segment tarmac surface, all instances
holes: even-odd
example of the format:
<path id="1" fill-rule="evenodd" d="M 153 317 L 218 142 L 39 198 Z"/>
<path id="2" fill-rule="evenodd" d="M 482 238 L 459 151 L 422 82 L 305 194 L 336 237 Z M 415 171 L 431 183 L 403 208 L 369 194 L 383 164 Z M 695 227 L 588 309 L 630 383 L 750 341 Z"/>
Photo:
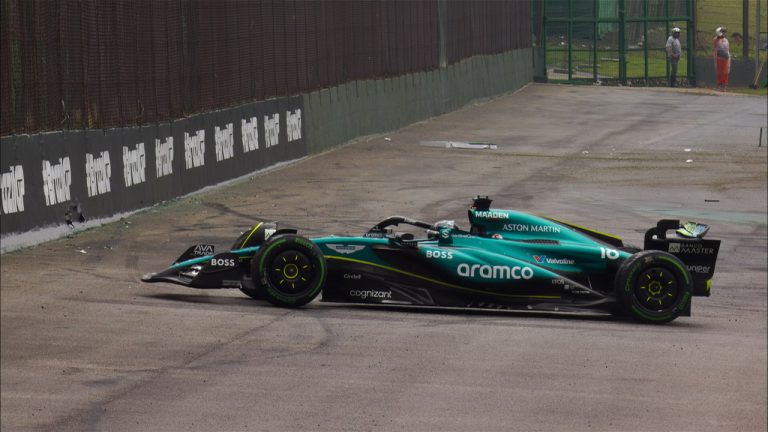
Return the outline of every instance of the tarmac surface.
<path id="1" fill-rule="evenodd" d="M 477 104 L 388 134 L 369 138 L 221 188 L 164 204 L 117 222 L 34 247 L 2 255 L 0 337 L 2 431 L 309 431 L 471 431 L 766 431 L 767 404 L 766 345 L 768 317 L 767 143 L 757 146 L 760 126 L 766 140 L 766 98 L 681 91 L 532 84 L 518 92 Z M 540 213 L 622 236 L 629 243 L 642 244 L 643 232 L 664 217 L 711 223 L 709 237 L 723 239 L 711 298 L 693 298 L 693 315 L 659 327 L 605 317 L 499 312 L 464 312 L 334 305 L 317 301 L 299 310 L 279 309 L 231 290 L 194 290 L 174 285 L 140 283 L 142 274 L 163 269 L 190 244 L 211 242 L 225 249 L 253 219 L 278 220 L 300 228 L 302 234 L 360 234 L 387 215 L 402 214 L 425 220 L 452 219 L 466 226 L 466 209 L 475 194 L 490 195 L 496 207 Z M 418 145 L 434 140 L 491 142 L 497 150 L 443 149 Z"/>

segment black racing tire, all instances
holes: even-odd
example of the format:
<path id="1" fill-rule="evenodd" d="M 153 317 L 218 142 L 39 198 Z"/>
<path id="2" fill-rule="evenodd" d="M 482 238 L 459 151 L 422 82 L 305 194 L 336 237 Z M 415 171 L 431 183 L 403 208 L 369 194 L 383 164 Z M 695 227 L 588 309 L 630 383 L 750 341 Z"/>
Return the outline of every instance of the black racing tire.
<path id="1" fill-rule="evenodd" d="M 692 278 L 685 265 L 676 257 L 666 252 L 653 250 L 646 250 L 634 254 L 623 263 L 617 273 L 615 281 L 615 289 L 618 301 L 624 313 L 643 322 L 660 324 L 670 322 L 676 318 L 688 307 L 692 293 Z"/>
<path id="2" fill-rule="evenodd" d="M 264 299 L 277 306 L 286 307 L 300 307 L 314 300 L 321 291 L 325 283 L 327 273 L 325 259 L 319 248 L 308 239 L 294 234 L 286 234 L 272 237 L 261 246 L 257 254 L 252 258 L 251 267 L 252 276 L 254 283 L 258 284 Z"/>

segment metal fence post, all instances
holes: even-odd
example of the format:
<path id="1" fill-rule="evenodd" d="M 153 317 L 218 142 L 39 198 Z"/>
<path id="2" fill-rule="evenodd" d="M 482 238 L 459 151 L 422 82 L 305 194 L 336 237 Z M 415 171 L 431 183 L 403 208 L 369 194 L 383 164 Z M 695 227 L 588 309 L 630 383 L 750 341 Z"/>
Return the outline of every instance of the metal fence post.
<path id="1" fill-rule="evenodd" d="M 644 0 L 643 5 L 643 43 L 644 65 L 644 82 L 647 87 L 649 83 L 649 77 L 648 79 L 649 72 L 648 59 L 648 17 L 648 0 Z"/>
<path id="2" fill-rule="evenodd" d="M 694 0 L 688 0 L 687 3 L 687 66 L 687 73 L 690 86 L 696 86 L 695 61 L 695 42 L 696 38 L 695 35 L 696 27 L 694 5 Z"/>
<path id="3" fill-rule="evenodd" d="M 619 27 L 619 80 L 623 85 L 627 84 L 626 48 L 626 19 L 625 0 L 618 0 L 618 12 L 620 24 Z"/>
<path id="4" fill-rule="evenodd" d="M 594 0 L 593 5 L 593 23 L 592 48 L 592 52 L 593 82 L 598 82 L 598 61 L 597 50 L 598 30 L 599 8 L 599 0 Z"/>
<path id="5" fill-rule="evenodd" d="M 542 19 L 542 29 L 540 37 L 541 39 L 540 43 L 543 50 L 544 66 L 544 74 L 547 80 L 549 79 L 548 72 L 548 62 L 547 57 L 548 46 L 547 12 L 547 0 L 542 0 L 541 21 Z"/>
<path id="6" fill-rule="evenodd" d="M 573 0 L 568 0 L 568 81 L 571 81 L 573 78 Z"/>
<path id="7" fill-rule="evenodd" d="M 438 0 L 437 6 L 438 18 L 437 27 L 438 25 L 439 47 L 439 63 L 441 69 L 447 67 L 446 36 L 447 5 L 445 0 Z"/>

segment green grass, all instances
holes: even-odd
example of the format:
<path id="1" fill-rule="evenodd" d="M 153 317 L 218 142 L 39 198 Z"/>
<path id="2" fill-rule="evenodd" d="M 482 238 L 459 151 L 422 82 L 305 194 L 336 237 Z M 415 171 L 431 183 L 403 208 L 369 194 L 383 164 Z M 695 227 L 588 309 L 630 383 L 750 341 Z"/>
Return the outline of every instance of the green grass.
<path id="1" fill-rule="evenodd" d="M 731 37 L 733 33 L 743 34 L 743 0 L 696 0 L 697 39 L 696 44 L 696 50 L 699 55 L 712 54 L 712 39 L 714 35 L 714 29 L 725 25 L 728 29 L 727 34 L 731 47 L 732 54 L 743 57 L 743 44 Z M 754 52 L 756 37 L 755 21 L 757 4 L 757 0 L 749 0 L 749 25 L 750 39 L 749 56 L 754 58 Z M 761 6 L 761 25 L 764 31 L 768 23 L 768 4 L 763 0 L 759 0 L 763 2 Z M 767 37 L 764 32 L 763 38 Z"/>
<path id="2" fill-rule="evenodd" d="M 597 50 L 598 76 L 605 78 L 618 78 L 619 74 L 618 50 Z M 648 78 L 666 77 L 667 73 L 666 51 L 657 49 L 648 51 Z M 645 77 L 645 59 L 643 50 L 628 50 L 627 54 L 627 71 L 628 79 L 641 79 Z M 593 73 L 592 65 L 593 55 L 592 51 L 586 50 L 573 50 L 573 57 L 574 75 Z M 549 49 L 547 53 L 547 64 L 549 68 L 567 69 L 567 51 L 560 49 Z M 687 68 L 687 60 L 685 56 L 679 63 L 678 68 L 680 75 L 684 75 Z"/>
<path id="3" fill-rule="evenodd" d="M 733 33 L 743 33 L 742 21 L 743 17 L 743 0 L 696 0 L 694 12 L 697 24 L 696 56 L 708 56 L 712 54 L 712 39 L 715 27 L 726 26 L 732 54 L 737 57 L 743 57 L 743 45 Z M 651 37 L 649 29 L 649 40 L 654 48 L 648 50 L 647 77 L 650 79 L 666 77 L 667 72 L 666 54 L 659 44 L 666 40 L 666 35 L 661 39 Z M 574 44 L 572 64 L 574 68 L 573 78 L 578 79 L 591 80 L 593 75 L 593 52 L 588 48 L 577 49 Z M 614 79 L 619 75 L 618 49 L 597 51 L 598 77 Z M 631 80 L 642 79 L 646 76 L 645 54 L 643 49 L 631 49 L 626 52 L 627 60 L 627 78 Z M 750 40 L 749 57 L 754 58 L 755 47 L 757 43 L 757 32 L 755 28 L 755 17 L 757 1 L 762 1 L 761 17 L 763 30 L 768 26 L 768 4 L 763 0 L 749 0 L 749 28 Z M 568 56 L 567 47 L 554 42 L 547 42 L 546 62 L 549 68 L 568 70 Z M 689 56 L 684 46 L 684 55 L 678 66 L 679 75 L 684 76 L 687 72 Z M 746 94 L 761 94 L 759 90 L 744 89 Z M 761 59 L 768 55 L 765 51 L 761 51 Z M 768 36 L 763 32 L 763 40 Z"/>
<path id="4" fill-rule="evenodd" d="M 765 87 L 756 89 L 752 89 L 748 87 L 733 87 L 728 89 L 728 91 L 735 93 L 756 96 L 768 96 L 768 91 Z"/>

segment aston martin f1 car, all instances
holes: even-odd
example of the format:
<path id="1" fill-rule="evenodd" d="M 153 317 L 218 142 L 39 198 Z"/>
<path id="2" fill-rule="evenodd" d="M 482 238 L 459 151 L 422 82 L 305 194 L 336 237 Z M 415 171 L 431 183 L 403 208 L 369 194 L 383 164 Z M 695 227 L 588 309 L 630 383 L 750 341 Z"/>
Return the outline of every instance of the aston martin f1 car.
<path id="1" fill-rule="evenodd" d="M 666 323 L 680 316 L 691 316 L 691 296 L 709 296 L 720 240 L 704 239 L 709 226 L 693 223 L 682 224 L 677 220 L 662 220 L 646 232 L 643 249 L 626 245 L 618 237 L 550 218 L 510 210 L 492 209 L 489 197 L 476 197 L 468 210 L 469 230 L 463 230 L 454 221 L 424 222 L 400 216 L 387 217 L 360 236 L 328 236 L 308 239 L 273 222 L 259 222 L 241 234 L 229 250 L 218 254 L 212 244 L 198 244 L 190 247 L 166 269 L 142 278 L 144 282 L 170 282 L 194 288 L 236 288 L 251 297 L 285 307 L 297 307 L 307 304 L 321 294 L 324 302 L 433 306 L 439 307 L 577 312 L 585 311 L 625 315 L 648 323 Z M 406 226 L 415 232 L 396 232 Z M 667 237 L 669 231 L 677 232 L 674 237 Z"/>

